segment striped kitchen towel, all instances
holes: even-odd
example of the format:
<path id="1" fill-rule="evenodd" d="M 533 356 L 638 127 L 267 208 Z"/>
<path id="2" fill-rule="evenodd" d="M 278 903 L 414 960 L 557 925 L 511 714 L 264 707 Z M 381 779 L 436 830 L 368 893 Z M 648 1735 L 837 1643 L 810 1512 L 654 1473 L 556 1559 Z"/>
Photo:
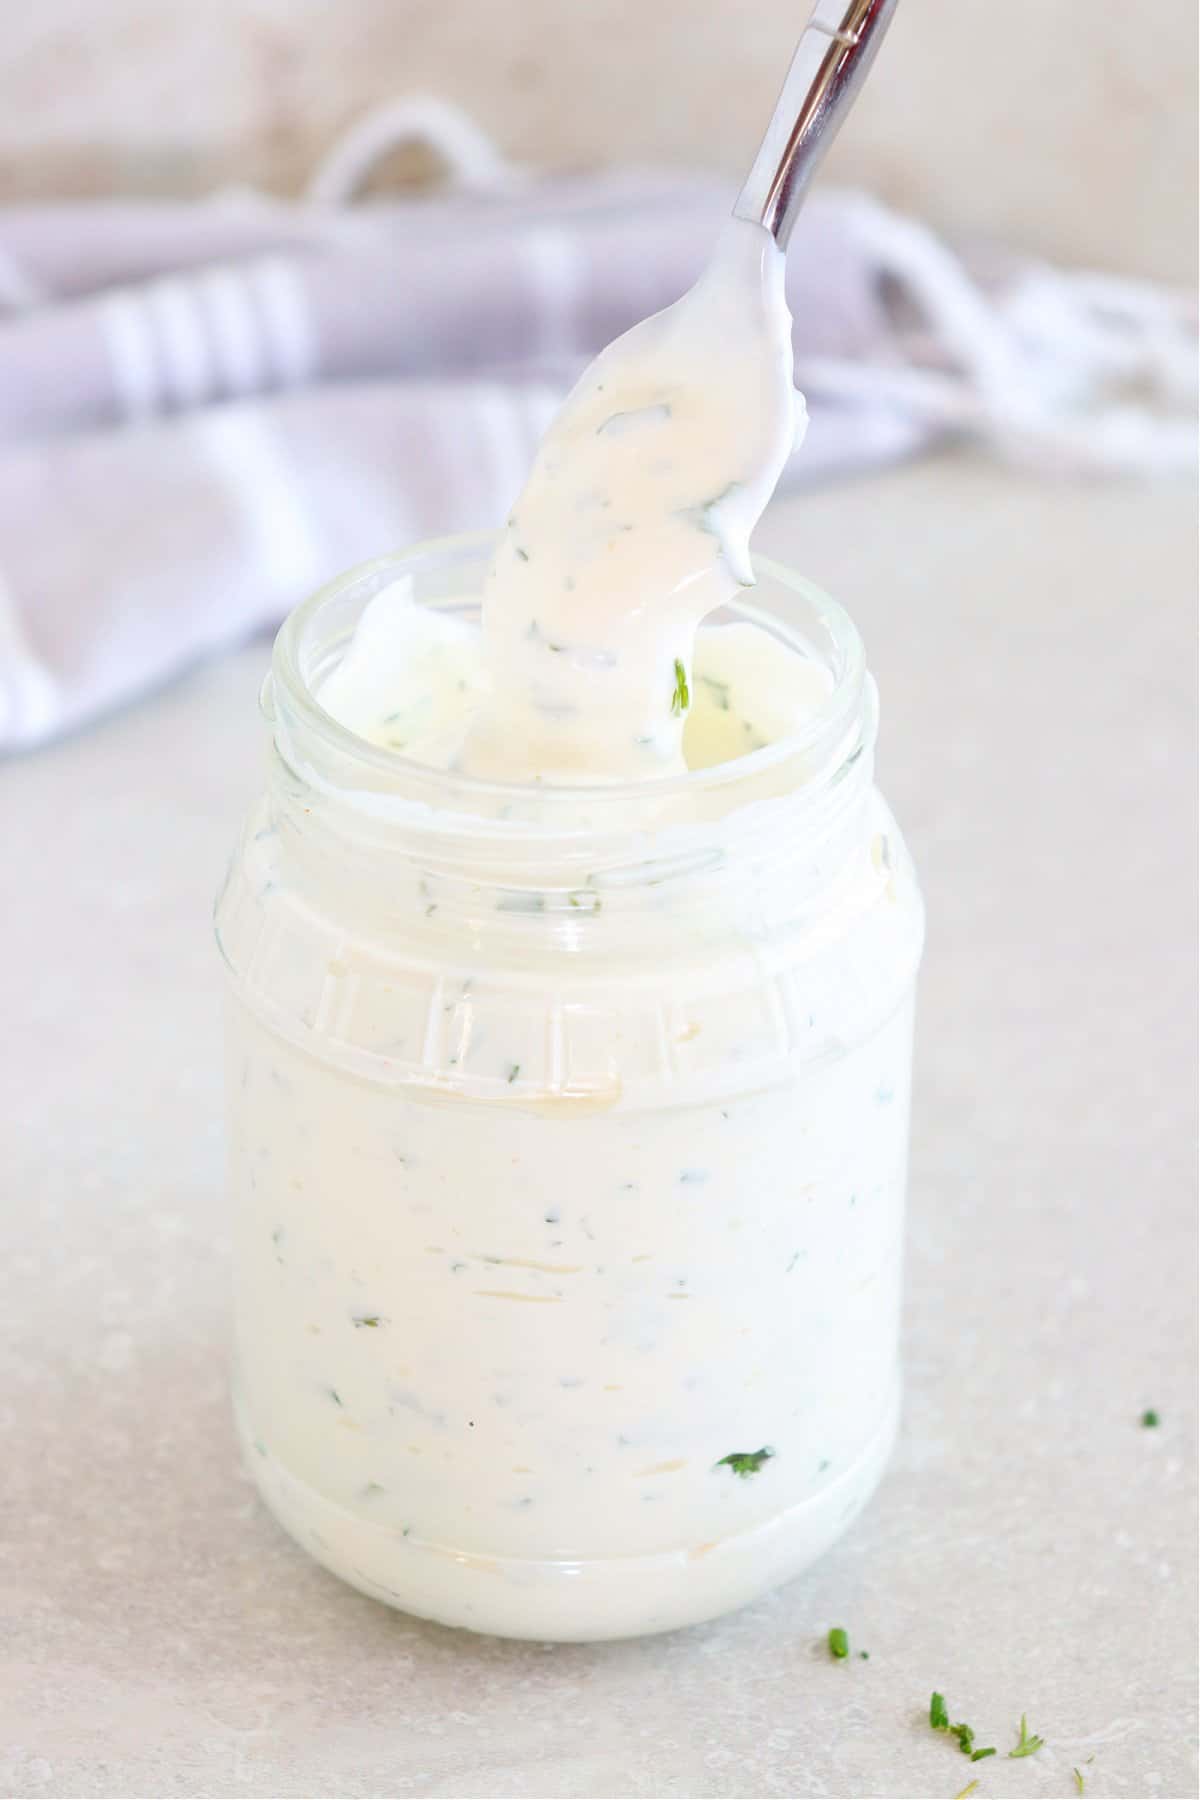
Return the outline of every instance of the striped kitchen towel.
<path id="1" fill-rule="evenodd" d="M 26 747 L 79 724 L 204 655 L 275 623 L 307 591 L 353 562 L 429 535 L 498 523 L 506 514 L 552 412 L 582 365 L 622 329 L 676 298 L 698 274 L 732 199 L 717 180 L 641 171 L 543 179 L 507 166 L 461 113 L 418 99 L 373 114 L 339 146 L 299 205 L 241 192 L 190 205 L 117 203 L 0 208 L 0 748 Z M 811 429 L 785 480 L 815 480 L 909 454 L 948 432 L 973 432 L 1012 453 L 1070 467 L 1155 471 L 1189 461 L 1195 327 L 1179 297 L 1134 283 L 1059 274 L 1006 258 L 961 260 L 923 227 L 855 194 L 817 193 L 801 215 L 788 257 L 798 383 L 808 395 Z M 428 143 L 449 167 L 450 182 L 432 193 L 387 203 L 349 204 L 373 162 L 402 140 Z"/>

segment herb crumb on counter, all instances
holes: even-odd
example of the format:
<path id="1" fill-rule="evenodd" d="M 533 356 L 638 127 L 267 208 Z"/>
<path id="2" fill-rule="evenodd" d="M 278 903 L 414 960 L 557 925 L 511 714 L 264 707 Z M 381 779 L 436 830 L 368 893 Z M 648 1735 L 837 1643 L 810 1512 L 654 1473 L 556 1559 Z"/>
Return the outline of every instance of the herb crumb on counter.
<path id="1" fill-rule="evenodd" d="M 1029 1733 L 1026 1717 L 1023 1713 L 1020 1722 L 1019 1739 L 1016 1747 L 1007 1754 L 1011 1760 L 1026 1757 L 1034 1754 L 1043 1746 L 1044 1740 L 1040 1737 Z"/>

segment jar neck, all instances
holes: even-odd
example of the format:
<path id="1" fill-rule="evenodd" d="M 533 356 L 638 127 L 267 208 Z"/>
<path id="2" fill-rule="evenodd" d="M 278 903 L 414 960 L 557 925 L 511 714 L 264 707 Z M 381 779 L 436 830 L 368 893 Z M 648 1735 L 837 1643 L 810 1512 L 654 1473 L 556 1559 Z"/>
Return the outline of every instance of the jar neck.
<path id="1" fill-rule="evenodd" d="M 606 798 L 598 816 L 582 801 L 573 821 L 560 828 L 557 805 L 548 821 L 400 807 L 385 795 L 333 785 L 285 739 L 275 738 L 268 789 L 269 824 L 286 878 L 347 925 L 378 935 L 443 937 L 458 932 L 505 963 L 556 950 L 608 954 L 620 945 L 657 954 L 733 931 L 755 936 L 803 923 L 829 907 L 844 869 L 862 842 L 873 773 L 874 684 L 866 683 L 862 712 L 837 761 L 798 782 L 787 757 L 722 793 L 718 805 L 665 805 L 623 823 Z"/>
<path id="2" fill-rule="evenodd" d="M 506 962 L 559 951 L 608 953 L 619 943 L 658 955 L 722 932 L 767 933 L 821 911 L 860 839 L 872 780 L 878 704 L 857 634 L 841 610 L 806 582 L 763 563 L 754 604 L 733 609 L 778 637 L 780 655 L 801 653 L 825 668 L 829 696 L 789 737 L 712 768 L 639 783 L 567 787 L 492 783 L 423 765 L 356 737 L 325 713 L 316 697 L 373 594 L 402 574 L 426 604 L 468 603 L 481 584 L 491 544 L 486 537 L 433 545 L 350 572 L 297 610 L 280 632 L 262 703 L 274 739 L 266 825 L 284 873 L 310 900 L 353 928 L 404 937 L 468 932 L 474 944 Z"/>

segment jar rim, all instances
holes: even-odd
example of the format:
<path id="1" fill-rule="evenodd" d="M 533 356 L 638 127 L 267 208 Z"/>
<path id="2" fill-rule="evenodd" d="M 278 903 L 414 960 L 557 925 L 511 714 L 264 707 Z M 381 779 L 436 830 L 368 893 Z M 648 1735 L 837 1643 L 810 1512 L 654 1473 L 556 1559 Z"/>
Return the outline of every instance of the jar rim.
<path id="1" fill-rule="evenodd" d="M 840 763 L 859 752 L 847 743 L 861 714 L 868 681 L 864 643 L 847 611 L 814 583 L 773 558 L 754 557 L 755 571 L 806 600 L 828 637 L 833 655 L 825 664 L 832 678 L 829 693 L 795 731 L 733 759 L 709 767 L 641 780 L 536 785 L 501 780 L 435 767 L 360 737 L 323 708 L 304 670 L 302 656 L 306 636 L 323 608 L 358 586 L 397 578 L 422 563 L 435 565 L 456 555 L 486 554 L 500 534 L 485 530 L 424 539 L 405 549 L 361 562 L 331 579 L 295 607 L 278 630 L 262 698 L 264 712 L 273 724 L 278 717 L 273 698 L 277 688 L 286 696 L 290 715 L 324 748 L 380 781 L 403 788 L 436 808 L 439 792 L 469 800 L 473 797 L 490 810 L 507 802 L 528 802 L 533 792 L 544 814 L 635 803 L 653 808 L 689 796 L 743 785 L 795 758 L 804 767 L 796 786 L 819 785 L 835 758 Z M 813 648 L 790 623 L 738 595 L 727 609 L 810 656 Z"/>

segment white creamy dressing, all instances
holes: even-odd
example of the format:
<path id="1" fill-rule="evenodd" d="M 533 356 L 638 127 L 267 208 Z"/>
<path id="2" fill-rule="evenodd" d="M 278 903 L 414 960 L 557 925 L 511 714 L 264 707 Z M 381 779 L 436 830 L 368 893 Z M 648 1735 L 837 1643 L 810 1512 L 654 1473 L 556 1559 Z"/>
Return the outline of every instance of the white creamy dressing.
<path id="1" fill-rule="evenodd" d="M 700 622 L 753 579 L 747 542 L 805 422 L 804 403 L 794 389 L 783 255 L 763 227 L 731 219 L 708 270 L 687 296 L 614 341 L 587 369 L 550 428 L 503 534 L 484 594 L 481 636 L 469 625 L 406 603 L 403 591 L 377 595 L 347 656 L 321 690 L 321 703 L 343 723 L 412 757 L 468 774 L 515 781 L 630 781 L 671 774 L 743 753 L 796 726 L 790 690 L 806 677 L 747 646 L 748 626 L 706 645 L 703 664 L 692 666 Z M 685 730 L 697 701 L 706 715 L 733 714 L 685 746 Z M 726 654 L 742 679 L 744 704 L 731 705 Z M 751 663 L 761 701 L 758 719 L 744 686 Z"/>
<path id="2" fill-rule="evenodd" d="M 822 826 L 795 866 L 813 905 L 780 937 L 756 891 L 716 938 L 670 881 L 625 890 L 583 870 L 578 891 L 453 890 L 419 867 L 374 896 L 336 855 L 301 877 L 297 841 L 315 818 L 257 813 L 217 923 L 231 963 L 265 971 L 250 1005 L 233 1006 L 229 1063 L 232 1165 L 238 1212 L 238 1408 L 250 1468 L 277 1516 L 322 1562 L 369 1593 L 444 1622 L 532 1637 L 593 1638 L 655 1630 L 715 1615 L 798 1571 L 836 1537 L 873 1488 L 893 1434 L 913 977 L 921 908 L 894 826 L 880 798 L 865 791 L 847 841 Z M 431 766 L 529 784 L 628 783 L 729 762 L 793 732 L 829 695 L 828 671 L 751 622 L 701 624 L 751 577 L 747 540 L 792 446 L 796 427 L 782 257 L 762 228 L 735 222 L 693 293 L 609 347 L 584 375 L 546 437 L 490 569 L 479 624 L 416 602 L 406 580 L 377 593 L 319 700 L 358 735 Z"/>

